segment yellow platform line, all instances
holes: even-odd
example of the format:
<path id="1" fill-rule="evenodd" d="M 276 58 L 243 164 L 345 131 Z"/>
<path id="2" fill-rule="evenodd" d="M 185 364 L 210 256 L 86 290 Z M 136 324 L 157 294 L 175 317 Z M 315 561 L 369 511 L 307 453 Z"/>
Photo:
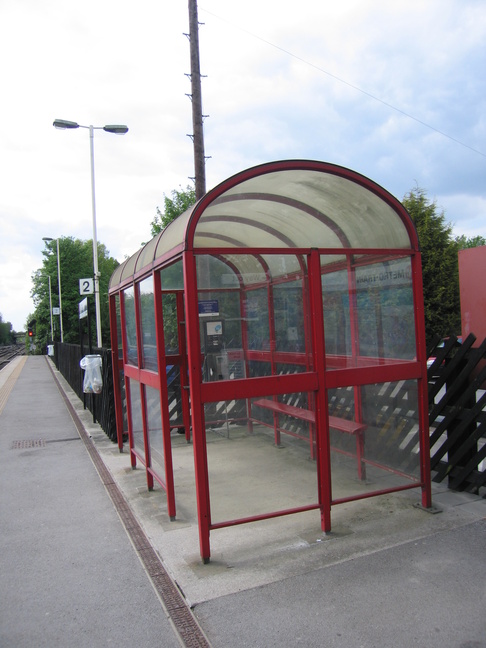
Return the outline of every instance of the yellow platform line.
<path id="1" fill-rule="evenodd" d="M 27 356 L 22 356 L 16 366 L 7 378 L 4 384 L 0 388 L 0 416 L 7 402 L 9 396 L 27 360 Z M 7 370 L 5 368 L 3 371 Z"/>

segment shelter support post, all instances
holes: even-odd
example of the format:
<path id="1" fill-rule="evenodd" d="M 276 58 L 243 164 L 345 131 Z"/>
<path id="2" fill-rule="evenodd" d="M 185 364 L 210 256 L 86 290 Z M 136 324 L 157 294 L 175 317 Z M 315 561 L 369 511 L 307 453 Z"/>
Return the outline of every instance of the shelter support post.
<path id="1" fill-rule="evenodd" d="M 147 486 L 148 490 L 152 492 L 154 485 L 154 479 L 150 469 L 152 467 L 151 450 L 149 440 L 147 409 L 147 405 L 145 387 L 141 379 L 139 382 L 139 388 L 143 436 L 143 440 L 145 453 L 145 466 Z M 136 331 L 142 331 L 141 312 L 140 284 L 134 284 L 135 315 Z M 139 364 L 143 356 L 143 350 L 142 337 L 137 334 L 137 356 Z"/>
<path id="2" fill-rule="evenodd" d="M 120 453 L 123 452 L 123 436 L 124 432 L 123 425 L 123 416 L 122 401 L 120 383 L 120 366 L 119 362 L 118 351 L 120 343 L 118 339 L 117 312 L 116 305 L 116 299 L 115 295 L 111 295 L 109 299 L 109 307 L 111 338 L 111 345 L 113 381 L 115 409 L 115 416 L 117 432 L 117 442 Z"/>
<path id="3" fill-rule="evenodd" d="M 421 258 L 420 253 L 416 252 L 412 257 L 412 269 L 414 304 L 416 315 L 415 319 L 417 348 L 417 357 L 422 360 L 422 376 L 418 382 L 418 402 L 420 433 L 420 461 L 422 500 L 422 507 L 427 508 L 432 508 L 431 481 L 429 428 L 428 413 L 428 387 L 426 365 L 426 344 L 425 340 L 424 305 Z"/>
<path id="4" fill-rule="evenodd" d="M 125 374 L 125 391 L 127 414 L 127 423 L 129 443 L 129 448 L 130 460 L 132 469 L 135 469 L 137 464 L 136 460 L 136 456 L 133 451 L 134 447 L 133 435 L 132 414 L 131 385 L 130 379 Z M 125 296 L 123 290 L 120 293 L 120 314 L 122 337 L 123 359 L 124 367 L 128 362 L 128 351 L 127 328 L 125 309 Z"/>
<path id="5" fill-rule="evenodd" d="M 208 563 L 210 559 L 210 530 L 211 522 L 208 468 L 205 424 L 201 394 L 201 377 L 199 319 L 197 296 L 197 274 L 195 257 L 191 250 L 184 255 L 184 274 L 186 321 L 188 348 L 188 366 L 191 401 L 194 458 L 200 553 L 203 563 Z"/>
<path id="6" fill-rule="evenodd" d="M 175 520 L 176 514 L 176 510 L 172 456 L 172 450 L 170 434 L 170 426 L 169 407 L 167 387 L 166 367 L 165 344 L 161 283 L 160 272 L 153 272 L 154 290 L 155 323 L 157 354 L 157 361 L 159 381 L 159 393 L 161 417 L 162 435 L 162 441 L 164 452 L 164 462 L 165 480 L 168 514 L 171 521 Z"/>
<path id="7" fill-rule="evenodd" d="M 325 370 L 324 323 L 324 316 L 322 298 L 320 259 L 317 249 L 313 249 L 308 258 L 310 311 L 311 319 L 314 366 L 314 370 L 317 374 L 318 382 L 318 388 L 315 401 L 316 411 L 316 452 L 318 487 L 318 498 L 321 516 L 321 527 L 324 532 L 329 532 L 331 528 L 331 496 L 330 448 L 327 391 L 325 387 L 326 381 Z"/>

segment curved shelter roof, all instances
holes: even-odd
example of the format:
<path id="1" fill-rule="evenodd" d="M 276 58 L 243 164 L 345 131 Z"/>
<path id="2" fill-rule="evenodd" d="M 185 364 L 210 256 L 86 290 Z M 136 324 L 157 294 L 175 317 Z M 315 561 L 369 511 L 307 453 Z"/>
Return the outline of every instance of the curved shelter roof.
<path id="1" fill-rule="evenodd" d="M 418 240 L 412 221 L 402 204 L 384 189 L 369 179 L 347 168 L 323 162 L 303 160 L 288 160 L 264 164 L 241 172 L 226 180 L 210 191 L 195 205 L 171 223 L 158 235 L 116 269 L 110 281 L 110 291 L 181 255 L 184 250 L 212 250 L 222 254 L 278 251 L 282 254 L 318 248 L 333 256 L 333 261 L 340 252 L 353 250 L 356 254 L 382 250 L 418 250 Z"/>

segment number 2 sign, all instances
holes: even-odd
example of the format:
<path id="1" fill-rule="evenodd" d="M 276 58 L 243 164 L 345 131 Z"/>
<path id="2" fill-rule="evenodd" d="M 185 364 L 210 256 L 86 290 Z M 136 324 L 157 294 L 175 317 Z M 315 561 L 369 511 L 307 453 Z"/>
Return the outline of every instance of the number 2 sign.
<path id="1" fill-rule="evenodd" d="M 94 280 L 91 278 L 86 278 L 82 279 L 79 279 L 79 288 L 80 294 L 81 296 L 85 295 L 89 295 L 94 293 Z"/>

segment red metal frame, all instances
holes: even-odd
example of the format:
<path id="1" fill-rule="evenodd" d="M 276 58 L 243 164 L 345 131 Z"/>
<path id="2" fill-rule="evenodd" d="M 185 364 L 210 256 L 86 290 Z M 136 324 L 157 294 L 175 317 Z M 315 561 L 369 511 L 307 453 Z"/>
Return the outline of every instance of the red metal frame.
<path id="1" fill-rule="evenodd" d="M 167 502 L 169 518 L 174 521 L 176 514 L 176 509 L 172 455 L 170 432 L 169 404 L 168 400 L 165 352 L 165 344 L 163 320 L 163 313 L 161 283 L 160 272 L 154 271 L 153 275 L 155 318 L 157 354 L 158 378 L 158 388 L 160 401 L 161 421 L 162 437 L 164 452 L 164 459 L 165 481 L 161 480 L 159 476 L 154 472 L 153 476 L 165 488 L 167 495 Z"/>
<path id="2" fill-rule="evenodd" d="M 116 298 L 120 299 L 119 294 L 109 296 L 109 310 L 110 324 L 112 348 L 111 352 L 112 358 L 112 365 L 114 392 L 115 414 L 117 433 L 117 440 L 119 451 L 123 452 L 123 437 L 124 433 L 123 414 L 123 410 L 120 383 L 120 373 L 123 369 L 123 357 L 120 362 L 119 354 L 118 325 L 116 302 Z"/>
<path id="3" fill-rule="evenodd" d="M 326 382 L 326 368 L 324 340 L 324 314 L 323 310 L 320 256 L 315 248 L 308 257 L 309 279 L 309 292 L 310 298 L 312 337 L 314 360 L 314 366 L 318 383 L 322 387 L 316 391 L 315 399 L 317 462 L 318 486 L 319 501 L 321 517 L 321 529 L 327 533 L 331 528 L 331 502 L 332 498 L 330 474 L 331 476 L 328 402 Z"/>

